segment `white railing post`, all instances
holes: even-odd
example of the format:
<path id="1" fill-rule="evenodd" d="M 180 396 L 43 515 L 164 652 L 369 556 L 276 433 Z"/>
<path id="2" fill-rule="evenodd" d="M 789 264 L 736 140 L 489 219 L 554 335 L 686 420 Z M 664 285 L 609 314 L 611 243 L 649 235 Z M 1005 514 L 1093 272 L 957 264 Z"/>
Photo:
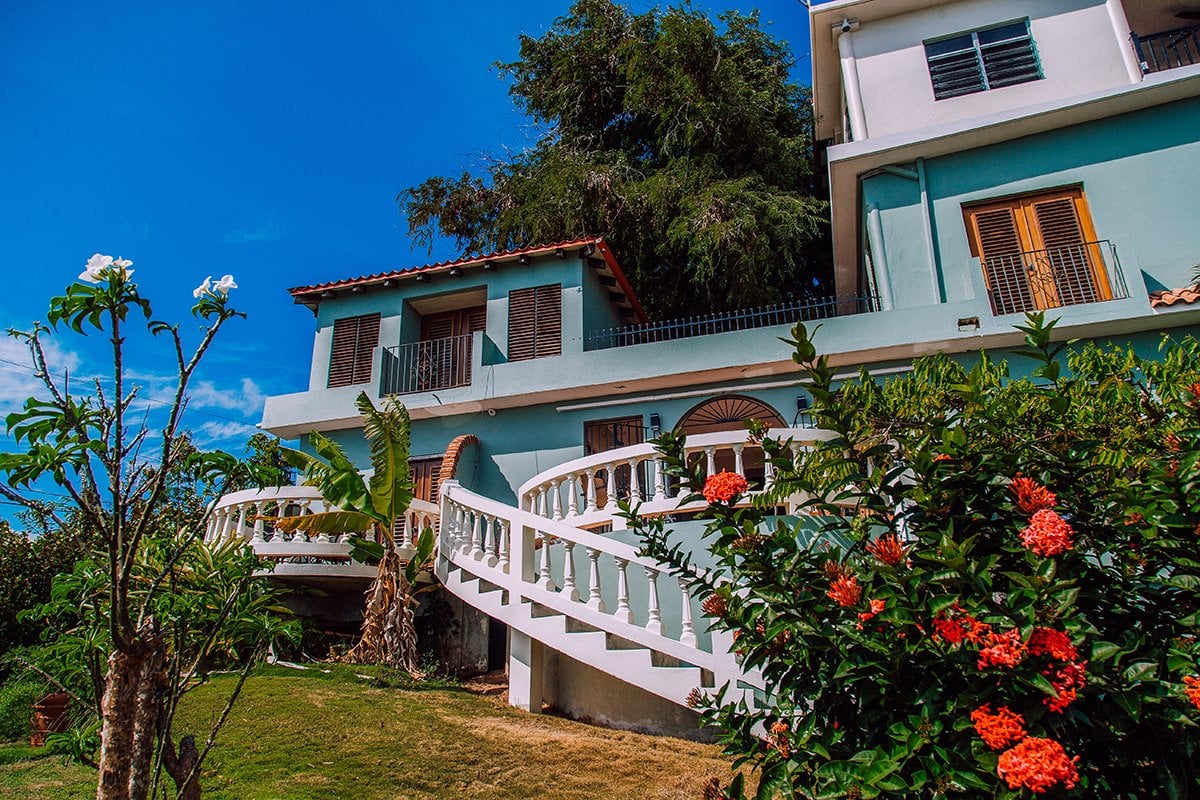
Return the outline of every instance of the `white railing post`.
<path id="1" fill-rule="evenodd" d="M 606 607 L 602 597 L 598 561 L 601 551 L 588 547 L 587 554 L 589 561 L 589 592 L 588 607 L 600 613 L 606 613 Z"/>
<path id="2" fill-rule="evenodd" d="M 631 505 L 635 505 L 642 500 L 641 493 L 640 480 L 638 464 L 638 459 L 629 459 L 628 463 L 630 470 L 630 501 Z"/>
<path id="3" fill-rule="evenodd" d="M 478 561 L 482 560 L 484 553 L 482 545 L 482 514 L 475 510 L 472 510 L 471 545 L 470 556 L 473 560 Z"/>
<path id="4" fill-rule="evenodd" d="M 546 486 L 538 487 L 538 497 L 536 514 L 544 518 L 548 517 L 547 504 L 547 495 Z"/>
<path id="5" fill-rule="evenodd" d="M 565 556 L 564 567 L 564 579 L 562 591 L 571 601 L 578 602 L 580 597 L 576 584 L 575 567 L 573 560 L 573 551 L 575 546 L 575 542 L 568 540 L 563 540 Z"/>
<path id="6" fill-rule="evenodd" d="M 665 475 L 661 458 L 656 457 L 653 462 L 654 487 L 653 500 L 656 502 L 666 501 L 667 497 L 665 479 Z"/>
<path id="7" fill-rule="evenodd" d="M 692 598 L 682 577 L 678 582 L 681 593 L 682 620 L 680 642 L 691 647 L 697 647 L 697 638 L 693 621 Z"/>
<path id="8" fill-rule="evenodd" d="M 586 498 L 585 512 L 589 513 L 597 511 L 595 483 L 595 471 L 589 468 L 585 472 L 586 488 L 585 486 Z"/>
<path id="9" fill-rule="evenodd" d="M 243 503 L 238 506 L 238 519 L 236 532 L 237 538 L 242 538 L 246 527 L 248 504 Z"/>
<path id="10" fill-rule="evenodd" d="M 497 566 L 499 570 L 505 573 L 509 573 L 510 559 L 510 522 L 506 519 L 500 519 L 500 526 L 499 558 Z"/>
<path id="11" fill-rule="evenodd" d="M 490 567 L 495 567 L 498 563 L 496 535 L 494 526 L 495 518 L 491 515 L 484 514 L 484 547 L 485 563 Z"/>
<path id="12" fill-rule="evenodd" d="M 615 512 L 617 509 L 616 486 L 615 481 L 615 463 L 610 462 L 605 464 L 606 476 L 606 501 L 605 510 L 609 512 Z"/>
<path id="13" fill-rule="evenodd" d="M 708 446 L 703 449 L 706 457 L 706 477 L 716 474 L 715 457 L 716 448 L 713 446 Z"/>
<path id="14" fill-rule="evenodd" d="M 743 452 L 745 447 L 744 443 L 735 443 L 733 446 L 733 450 L 735 458 L 735 466 L 734 471 L 740 475 L 745 475 Z"/>
<path id="15" fill-rule="evenodd" d="M 561 499 L 558 479 L 550 481 L 551 507 L 551 518 L 555 521 L 559 521 L 563 519 L 561 511 Z"/>
<path id="16" fill-rule="evenodd" d="M 255 512 L 255 517 L 253 529 L 252 541 L 261 543 L 266 541 L 265 534 L 265 524 L 262 518 L 262 514 L 265 504 L 257 503 L 253 505 Z"/>
<path id="17" fill-rule="evenodd" d="M 553 581 L 551 569 L 551 561 L 550 550 L 554 538 L 544 532 L 540 535 L 542 544 L 539 577 L 537 582 L 537 586 L 547 591 L 553 592 L 557 588 Z"/>
<path id="18" fill-rule="evenodd" d="M 662 636 L 663 632 L 663 624 L 661 618 L 661 611 L 657 585 L 659 570 L 648 567 L 644 567 L 649 586 L 648 595 L 648 618 L 645 628 L 651 633 Z"/>
<path id="19" fill-rule="evenodd" d="M 628 560 L 618 557 L 614 559 L 617 565 L 618 575 L 617 608 L 613 615 L 616 619 L 630 624 L 634 624 L 634 615 L 629 603 L 627 574 Z"/>
<path id="20" fill-rule="evenodd" d="M 567 475 L 566 482 L 568 492 L 567 513 L 567 517 L 573 517 L 577 515 L 578 511 L 576 475 L 572 473 Z"/>
<path id="21" fill-rule="evenodd" d="M 769 457 L 764 453 L 765 458 L 764 463 L 764 489 L 768 489 L 772 488 L 775 482 L 775 471 L 774 466 Z"/>

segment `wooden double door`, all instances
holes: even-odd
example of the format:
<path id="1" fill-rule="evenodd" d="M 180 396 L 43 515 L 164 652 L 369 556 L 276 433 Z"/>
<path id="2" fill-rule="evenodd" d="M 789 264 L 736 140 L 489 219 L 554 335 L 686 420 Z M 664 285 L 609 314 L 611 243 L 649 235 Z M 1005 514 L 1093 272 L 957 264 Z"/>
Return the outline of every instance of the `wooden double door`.
<path id="1" fill-rule="evenodd" d="M 421 336 L 417 349 L 415 364 L 417 391 L 427 391 L 469 384 L 471 379 L 472 333 L 486 329 L 486 305 L 469 308 L 436 313 L 423 316 L 421 322 Z"/>

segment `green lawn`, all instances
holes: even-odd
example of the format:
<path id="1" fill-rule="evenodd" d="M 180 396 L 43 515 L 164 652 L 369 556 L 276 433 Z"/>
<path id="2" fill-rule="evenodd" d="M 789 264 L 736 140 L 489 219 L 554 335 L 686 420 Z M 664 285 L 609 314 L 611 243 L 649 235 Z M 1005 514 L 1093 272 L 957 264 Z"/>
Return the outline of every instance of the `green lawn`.
<path id="1" fill-rule="evenodd" d="M 542 798 L 562 800 L 592 798 L 696 798 L 708 776 L 728 776 L 728 767 L 714 746 L 603 729 L 553 717 L 530 715 L 511 709 L 495 698 L 476 695 L 457 688 L 393 688 L 387 680 L 363 680 L 342 667 L 330 674 L 273 669 L 249 681 L 207 764 L 203 785 L 209 800 L 394 800 L 402 798 Z M 0 798 L 62 800 L 94 796 L 94 773 L 86 768 L 64 765 L 55 757 L 27 758 L 30 749 L 0 744 Z M 180 729 L 195 731 L 215 713 L 232 680 L 222 677 L 195 692 L 181 711 Z"/>

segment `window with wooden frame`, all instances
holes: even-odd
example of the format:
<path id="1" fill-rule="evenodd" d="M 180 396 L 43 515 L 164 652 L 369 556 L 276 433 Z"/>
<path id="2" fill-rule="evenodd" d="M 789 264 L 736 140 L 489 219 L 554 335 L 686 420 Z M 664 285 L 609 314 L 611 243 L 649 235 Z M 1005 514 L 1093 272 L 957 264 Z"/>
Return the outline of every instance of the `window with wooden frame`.
<path id="1" fill-rule="evenodd" d="M 438 490 L 440 482 L 440 474 L 443 459 L 442 455 L 433 457 L 417 458 L 409 460 L 410 472 L 413 484 L 413 496 L 418 499 L 434 503 L 438 502 Z"/>
<path id="2" fill-rule="evenodd" d="M 972 255 L 980 258 L 994 314 L 1001 315 L 1112 299 L 1113 293 L 1105 265 L 1103 250 L 1107 243 L 1098 242 L 1082 188 L 1072 187 L 1048 192 L 1014 197 L 963 207 Z"/>
<path id="3" fill-rule="evenodd" d="M 508 343 L 508 361 L 516 361 L 560 355 L 562 351 L 562 313 L 561 306 L 562 290 L 561 283 L 509 291 Z"/>
<path id="4" fill-rule="evenodd" d="M 584 436 L 585 456 L 620 448 L 643 443 L 645 439 L 645 430 L 642 417 L 638 415 L 613 419 L 589 421 L 584 423 Z"/>
<path id="5" fill-rule="evenodd" d="M 371 380 L 373 363 L 372 354 L 379 341 L 380 313 L 337 319 L 334 326 L 327 386 L 331 388 L 367 383 Z"/>

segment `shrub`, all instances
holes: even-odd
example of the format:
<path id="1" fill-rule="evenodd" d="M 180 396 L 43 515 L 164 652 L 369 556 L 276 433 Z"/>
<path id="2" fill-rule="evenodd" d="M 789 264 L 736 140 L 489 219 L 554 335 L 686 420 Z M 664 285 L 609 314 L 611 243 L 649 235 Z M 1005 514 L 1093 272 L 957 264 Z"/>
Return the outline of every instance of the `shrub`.
<path id="1" fill-rule="evenodd" d="M 34 704 L 46 694 L 47 689 L 43 683 L 26 679 L 14 679 L 0 686 L 0 741 L 8 741 L 28 739 Z"/>
<path id="2" fill-rule="evenodd" d="M 1020 380 L 983 354 L 970 370 L 940 356 L 917 360 L 912 374 L 878 384 L 867 375 L 839 386 L 801 324 L 793 330 L 796 359 L 812 380 L 814 421 L 834 436 L 793 458 L 787 443 L 763 442 L 779 476 L 763 507 L 738 509 L 720 501 L 709 505 L 708 540 L 719 567 L 699 572 L 660 521 L 641 525 L 649 553 L 669 561 L 721 610 L 716 627 L 733 631 L 745 668 L 761 670 L 768 688 L 766 702 L 752 709 L 725 701 L 720 691 L 697 697 L 705 722 L 720 727 L 726 753 L 761 770 L 759 796 L 832 798 L 1018 796 L 1050 792 L 1100 798 L 1187 797 L 1200 790 L 1195 759 L 1200 743 L 1197 623 L 1200 606 L 1200 345 L 1192 339 L 1165 345 L 1159 359 L 1143 359 L 1129 349 L 1091 345 L 1068 350 L 1050 344 L 1053 325 L 1033 315 L 1024 331 L 1033 374 Z M 669 467 L 700 496 L 702 475 L 690 473 L 675 435 L 659 439 Z M 797 504 L 801 524 L 768 526 L 769 506 L 787 497 Z M 711 795 L 742 796 L 742 778 Z M 817 528 L 812 546 L 800 529 Z"/>

